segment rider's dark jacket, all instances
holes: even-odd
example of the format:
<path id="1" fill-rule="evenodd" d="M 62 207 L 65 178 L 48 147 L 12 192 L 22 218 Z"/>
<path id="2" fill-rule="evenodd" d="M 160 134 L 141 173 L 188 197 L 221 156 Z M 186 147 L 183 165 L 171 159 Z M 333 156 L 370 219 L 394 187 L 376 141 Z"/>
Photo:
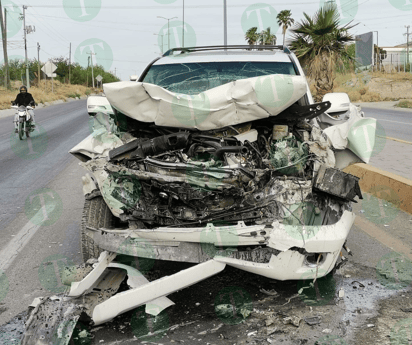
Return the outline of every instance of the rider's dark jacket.
<path id="1" fill-rule="evenodd" d="M 35 102 L 31 94 L 29 93 L 19 93 L 17 96 L 15 101 L 14 102 L 15 105 L 22 106 L 34 105 L 35 103 Z"/>

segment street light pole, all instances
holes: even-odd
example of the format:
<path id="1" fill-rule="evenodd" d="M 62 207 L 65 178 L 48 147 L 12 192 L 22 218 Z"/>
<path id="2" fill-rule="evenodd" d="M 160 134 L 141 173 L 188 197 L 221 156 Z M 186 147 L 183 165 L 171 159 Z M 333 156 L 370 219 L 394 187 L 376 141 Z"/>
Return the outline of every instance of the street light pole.
<path id="1" fill-rule="evenodd" d="M 227 46 L 227 0 L 224 0 L 224 46 Z"/>
<path id="2" fill-rule="evenodd" d="M 409 34 L 410 25 L 406 26 L 405 26 L 407 30 L 407 33 L 405 34 L 407 38 L 407 63 L 409 66 L 409 40 L 410 32 Z"/>
<path id="3" fill-rule="evenodd" d="M 177 17 L 170 18 L 166 18 L 161 16 L 158 16 L 158 18 L 166 19 L 168 22 L 168 50 L 170 50 L 170 20 L 175 19 L 177 19 Z"/>
<path id="4" fill-rule="evenodd" d="M 23 15 L 24 35 L 25 53 L 25 57 L 26 71 L 26 75 L 27 89 L 30 89 L 29 70 L 28 61 L 27 42 L 27 33 L 26 22 L 25 11 L 27 8 L 27 6 L 23 5 Z"/>

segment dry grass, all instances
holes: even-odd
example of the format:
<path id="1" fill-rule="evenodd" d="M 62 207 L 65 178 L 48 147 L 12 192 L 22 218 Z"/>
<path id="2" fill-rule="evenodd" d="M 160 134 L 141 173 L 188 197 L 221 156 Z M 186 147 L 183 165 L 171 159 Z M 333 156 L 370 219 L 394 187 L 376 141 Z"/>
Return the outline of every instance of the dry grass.
<path id="1" fill-rule="evenodd" d="M 69 98 L 74 98 L 90 94 L 92 91 L 91 89 L 81 85 L 75 85 L 63 84 L 57 81 L 54 81 L 54 93 L 52 93 L 52 85 L 51 81 L 47 81 L 42 80 L 39 86 L 32 86 L 29 91 L 33 96 L 34 100 L 38 103 L 43 103 L 50 102 L 58 100 L 62 100 L 66 101 L 68 97 Z M 19 91 L 18 88 L 10 90 L 5 90 L 4 88 L 0 88 L 0 109 L 9 109 L 12 101 L 14 101 Z"/>
<path id="2" fill-rule="evenodd" d="M 399 102 L 396 106 L 396 107 L 405 108 L 412 108 L 412 101 L 407 100 L 403 100 Z"/>
<path id="3" fill-rule="evenodd" d="M 334 81 L 334 87 L 333 92 L 342 92 L 347 93 L 349 97 L 352 102 L 356 102 L 360 101 L 365 102 L 378 102 L 383 100 L 381 96 L 378 93 L 370 91 L 367 85 L 372 78 L 383 77 L 387 78 L 393 76 L 379 72 L 373 73 L 361 73 L 357 74 L 353 73 L 341 74 L 336 74 L 336 77 Z M 313 83 L 311 83 L 311 92 L 316 94 L 316 90 L 313 86 Z M 405 80 L 398 76 L 399 80 Z"/>

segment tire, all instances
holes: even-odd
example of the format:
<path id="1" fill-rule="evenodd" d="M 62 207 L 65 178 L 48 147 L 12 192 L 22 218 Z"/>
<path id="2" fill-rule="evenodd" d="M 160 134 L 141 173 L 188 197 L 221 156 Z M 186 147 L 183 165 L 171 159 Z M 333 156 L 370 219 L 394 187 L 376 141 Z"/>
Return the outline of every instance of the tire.
<path id="1" fill-rule="evenodd" d="M 23 124 L 24 123 L 20 122 L 18 124 L 18 131 L 19 139 L 22 140 L 23 140 L 23 135 L 24 133 L 23 128 Z"/>
<path id="2" fill-rule="evenodd" d="M 81 226 L 80 243 L 81 252 L 84 262 L 92 258 L 98 258 L 99 256 L 104 250 L 103 250 L 95 244 L 94 240 L 87 235 L 86 230 L 86 226 L 88 226 L 96 229 L 103 228 L 110 228 L 113 220 L 113 216 L 109 208 L 106 204 L 103 198 L 100 196 L 90 200 L 85 200 L 84 206 Z"/>

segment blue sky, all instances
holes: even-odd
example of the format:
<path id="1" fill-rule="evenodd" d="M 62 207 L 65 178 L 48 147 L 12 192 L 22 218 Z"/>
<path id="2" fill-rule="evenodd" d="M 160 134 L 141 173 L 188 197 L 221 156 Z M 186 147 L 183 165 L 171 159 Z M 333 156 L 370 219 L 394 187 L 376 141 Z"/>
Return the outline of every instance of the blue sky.
<path id="1" fill-rule="evenodd" d="M 131 74 L 140 74 L 149 62 L 159 55 L 161 48 L 161 36 L 155 34 L 164 34 L 163 49 L 166 51 L 169 43 L 167 33 L 167 20 L 156 17 L 177 18 L 170 21 L 170 47 L 182 44 L 182 28 L 185 29 L 185 45 L 223 45 L 223 0 L 185 0 L 185 26 L 182 26 L 183 0 L 26 0 L 20 1 L 2 0 L 3 4 L 8 8 L 9 42 L 9 56 L 23 56 L 23 29 L 18 17 L 22 4 L 27 6 L 26 25 L 35 26 L 36 31 L 28 35 L 29 58 L 37 58 L 37 41 L 41 45 L 40 60 L 44 62 L 53 57 L 69 56 L 69 46 L 72 42 L 72 59 L 87 65 L 87 53 L 95 52 L 94 59 L 108 69 L 116 72 L 123 80 L 127 80 Z M 412 0 L 335 0 L 340 11 L 342 24 L 352 20 L 359 25 L 352 30 L 355 35 L 371 31 L 379 31 L 379 46 L 392 46 L 406 42 L 405 25 L 412 25 Z M 297 21 L 301 20 L 304 12 L 312 16 L 325 0 L 270 1 L 228 0 L 228 44 L 244 44 L 244 32 L 249 26 L 271 27 L 278 37 L 278 44 L 282 43 L 282 34 L 275 21 L 277 13 L 285 9 L 291 10 L 293 18 Z"/>

